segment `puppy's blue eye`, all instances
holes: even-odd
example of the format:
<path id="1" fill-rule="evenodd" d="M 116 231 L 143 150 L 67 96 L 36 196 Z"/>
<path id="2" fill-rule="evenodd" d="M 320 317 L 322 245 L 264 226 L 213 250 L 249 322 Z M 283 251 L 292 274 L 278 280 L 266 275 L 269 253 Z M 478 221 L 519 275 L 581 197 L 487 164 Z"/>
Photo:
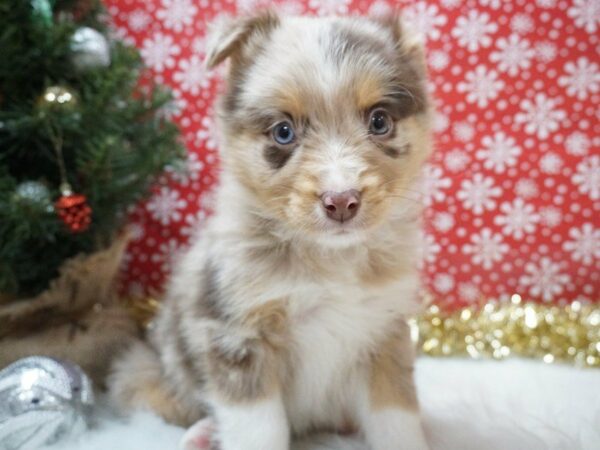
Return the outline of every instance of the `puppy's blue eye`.
<path id="1" fill-rule="evenodd" d="M 276 124 L 272 131 L 272 136 L 275 142 L 281 145 L 288 145 L 295 141 L 295 133 L 292 125 L 287 121 Z"/>
<path id="2" fill-rule="evenodd" d="M 369 131 L 371 134 L 381 136 L 389 134 L 391 132 L 393 123 L 387 112 L 383 110 L 379 109 L 373 111 L 370 116 L 369 121 Z"/>

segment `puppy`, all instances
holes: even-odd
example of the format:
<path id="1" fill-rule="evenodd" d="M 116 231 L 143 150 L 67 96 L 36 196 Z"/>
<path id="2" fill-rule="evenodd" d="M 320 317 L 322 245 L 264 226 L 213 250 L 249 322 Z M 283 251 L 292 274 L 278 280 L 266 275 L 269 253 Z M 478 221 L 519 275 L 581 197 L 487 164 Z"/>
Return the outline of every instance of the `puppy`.
<path id="1" fill-rule="evenodd" d="M 415 179 L 430 150 L 430 108 L 426 92 L 424 58 L 419 44 L 407 34 L 396 19 L 279 17 L 270 11 L 248 18 L 226 20 L 213 29 L 206 60 L 210 68 L 228 59 L 227 88 L 217 108 L 222 137 L 222 173 L 215 214 L 174 271 L 166 299 L 147 344 L 134 346 L 116 365 L 112 380 L 112 395 L 125 407 L 150 407 L 172 422 L 193 426 L 184 437 L 182 448 L 237 450 L 288 450 L 291 437 L 315 431 L 360 430 L 371 450 L 426 449 L 413 379 L 413 354 L 405 315 L 418 309 L 417 261 L 419 226 L 418 202 L 411 196 Z"/>

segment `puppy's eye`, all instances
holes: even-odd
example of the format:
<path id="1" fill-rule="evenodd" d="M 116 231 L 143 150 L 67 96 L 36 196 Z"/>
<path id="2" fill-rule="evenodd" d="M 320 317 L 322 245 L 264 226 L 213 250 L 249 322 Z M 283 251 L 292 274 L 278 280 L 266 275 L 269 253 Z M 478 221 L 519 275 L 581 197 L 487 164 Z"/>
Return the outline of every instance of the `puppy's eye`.
<path id="1" fill-rule="evenodd" d="M 381 136 L 387 135 L 392 131 L 393 123 L 388 113 L 384 110 L 380 109 L 375 109 L 371 114 L 369 120 L 369 132 L 374 135 Z"/>
<path id="2" fill-rule="evenodd" d="M 282 121 L 275 125 L 272 130 L 272 136 L 275 142 L 280 145 L 288 145 L 294 142 L 295 138 L 295 133 L 293 127 L 290 122 L 286 121 Z"/>

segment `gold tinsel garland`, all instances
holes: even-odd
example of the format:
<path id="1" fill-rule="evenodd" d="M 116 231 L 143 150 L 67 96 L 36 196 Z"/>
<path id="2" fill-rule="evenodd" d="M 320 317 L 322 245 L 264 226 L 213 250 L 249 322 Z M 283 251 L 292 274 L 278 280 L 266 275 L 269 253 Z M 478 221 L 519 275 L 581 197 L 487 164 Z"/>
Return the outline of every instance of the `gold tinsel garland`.
<path id="1" fill-rule="evenodd" d="M 432 356 L 466 356 L 474 359 L 489 358 L 500 360 L 512 356 L 526 357 L 539 359 L 546 363 L 569 362 L 581 367 L 600 367 L 600 308 L 598 304 L 582 304 L 577 301 L 563 307 L 522 301 L 520 295 L 516 294 L 511 297 L 511 302 L 489 302 L 482 306 L 467 307 L 451 312 L 443 312 L 437 305 L 432 305 L 422 314 L 410 322 L 420 351 L 424 354 Z"/>
<path id="2" fill-rule="evenodd" d="M 512 356 L 518 356 L 539 359 L 546 363 L 569 362 L 581 367 L 600 367 L 600 304 L 582 304 L 576 301 L 564 307 L 522 301 L 520 295 L 514 294 L 509 302 L 488 302 L 482 305 L 465 307 L 451 312 L 445 312 L 435 305 L 429 306 L 425 312 L 410 321 L 413 337 L 421 353 L 431 356 L 462 356 L 476 359 L 491 358 L 499 360 Z M 139 324 L 147 327 L 161 303 L 153 298 L 128 300 L 127 305 Z"/>

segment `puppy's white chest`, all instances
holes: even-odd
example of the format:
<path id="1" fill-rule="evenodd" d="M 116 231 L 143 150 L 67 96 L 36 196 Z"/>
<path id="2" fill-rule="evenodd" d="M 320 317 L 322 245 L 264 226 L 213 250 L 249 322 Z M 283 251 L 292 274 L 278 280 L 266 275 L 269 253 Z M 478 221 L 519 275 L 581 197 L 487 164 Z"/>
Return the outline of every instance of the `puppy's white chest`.
<path id="1" fill-rule="evenodd" d="M 364 378 L 365 365 L 361 363 L 376 346 L 378 341 L 393 319 L 393 315 L 386 311 L 386 303 L 392 299 L 366 298 L 355 291 L 343 289 L 334 294 L 324 291 L 314 292 L 312 297 L 297 298 L 292 299 L 298 306 L 292 311 L 292 350 L 291 385 L 286 387 L 288 413 L 292 427 L 297 431 L 318 427 L 331 427 L 340 428 L 353 419 L 352 415 L 356 408 L 354 404 L 357 392 L 361 387 L 360 380 Z"/>

